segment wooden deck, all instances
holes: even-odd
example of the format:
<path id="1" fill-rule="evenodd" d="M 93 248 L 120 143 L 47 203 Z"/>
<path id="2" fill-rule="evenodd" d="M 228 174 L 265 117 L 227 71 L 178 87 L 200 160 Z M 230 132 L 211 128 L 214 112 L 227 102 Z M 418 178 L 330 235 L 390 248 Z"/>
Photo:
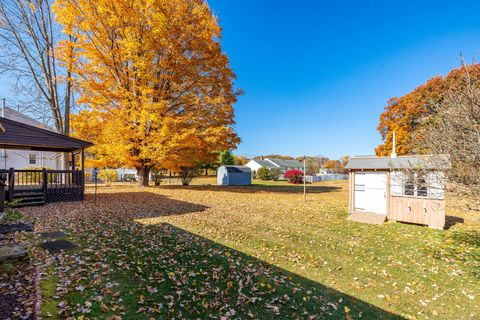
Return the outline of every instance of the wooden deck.
<path id="1" fill-rule="evenodd" d="M 362 212 L 363 213 L 351 213 L 348 219 L 352 221 L 365 223 L 381 225 L 382 224 L 386 221 L 387 217 L 386 215 L 370 213 L 366 213 Z"/>
<path id="2" fill-rule="evenodd" d="M 72 201 L 80 201 L 84 199 L 84 170 L 16 170 L 12 168 L 8 170 L 0 169 L 0 176 L 6 185 L 5 192 L 5 199 L 17 206 L 34 205 L 40 205 L 51 202 Z"/>

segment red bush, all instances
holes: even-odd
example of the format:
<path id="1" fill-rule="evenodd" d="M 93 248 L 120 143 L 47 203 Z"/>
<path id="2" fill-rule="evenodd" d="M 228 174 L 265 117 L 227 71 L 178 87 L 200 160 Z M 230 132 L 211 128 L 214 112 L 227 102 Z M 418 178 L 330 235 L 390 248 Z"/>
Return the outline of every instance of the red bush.
<path id="1" fill-rule="evenodd" d="M 293 169 L 285 172 L 284 177 L 285 178 L 291 183 L 297 184 L 303 182 L 303 175 L 304 175 L 303 171 L 297 169 Z"/>

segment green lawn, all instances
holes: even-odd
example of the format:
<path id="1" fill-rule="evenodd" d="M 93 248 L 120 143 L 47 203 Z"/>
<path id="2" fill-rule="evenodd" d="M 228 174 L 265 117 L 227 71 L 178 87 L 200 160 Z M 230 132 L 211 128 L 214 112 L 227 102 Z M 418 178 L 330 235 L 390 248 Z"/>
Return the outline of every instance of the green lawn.
<path id="1" fill-rule="evenodd" d="M 256 183 L 251 187 L 226 188 L 201 184 L 214 183 L 211 179 L 202 179 L 189 188 L 171 185 L 145 189 L 125 186 L 101 188 L 96 208 L 91 195 L 85 203 L 53 204 L 40 208 L 27 208 L 23 210 L 26 215 L 36 220 L 38 230 L 67 230 L 70 239 L 79 245 L 77 249 L 61 255 L 57 261 L 48 259 L 39 248 L 32 253 L 37 259 L 47 261 L 45 271 L 55 276 L 44 279 L 58 279 L 57 291 L 49 297 L 60 304 L 56 311 L 63 317 L 70 316 L 103 319 L 116 316 L 126 319 L 165 318 L 269 318 L 296 319 L 329 317 L 342 318 L 480 318 L 480 234 L 477 224 L 469 220 L 443 231 L 405 224 L 367 225 L 347 221 L 347 191 L 345 182 L 328 182 L 309 185 L 307 203 L 303 203 L 302 186 L 292 186 L 285 183 Z"/>

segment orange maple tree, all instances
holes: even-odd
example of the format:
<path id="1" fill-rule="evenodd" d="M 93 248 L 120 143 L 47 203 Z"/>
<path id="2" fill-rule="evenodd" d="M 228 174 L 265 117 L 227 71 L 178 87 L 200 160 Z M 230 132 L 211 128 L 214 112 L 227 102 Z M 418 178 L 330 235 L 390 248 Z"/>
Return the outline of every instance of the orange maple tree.
<path id="1" fill-rule="evenodd" d="M 75 135 L 95 143 L 91 151 L 98 162 L 107 165 L 124 165 L 136 168 L 141 176 L 140 183 L 147 186 L 149 171 L 155 167 L 179 171 L 184 168 L 197 166 L 203 162 L 216 161 L 217 151 L 235 148 L 239 141 L 234 129 L 234 105 L 238 94 L 233 87 L 235 75 L 229 66 L 228 58 L 222 51 L 220 42 L 221 28 L 204 0 L 159 0 L 155 1 L 133 0 L 57 0 L 53 8 L 58 22 L 65 27 L 63 31 L 76 41 L 63 41 L 57 50 L 66 67 L 70 66 L 73 74 L 75 87 L 81 96 L 78 102 L 86 106 L 85 110 L 72 118 L 72 126 Z"/>
<path id="2" fill-rule="evenodd" d="M 413 141 L 413 135 L 416 130 L 426 123 L 425 119 L 437 112 L 439 106 L 449 92 L 460 90 L 465 87 L 466 75 L 467 70 L 472 83 L 480 79 L 480 64 L 474 64 L 452 70 L 447 76 L 443 77 L 438 76 L 431 79 L 411 92 L 401 97 L 396 97 L 389 99 L 384 111 L 380 117 L 380 122 L 378 128 L 384 142 L 375 149 L 376 154 L 380 156 L 387 156 L 391 154 L 392 148 L 392 142 L 393 130 L 396 134 L 396 151 L 398 155 L 407 155 L 413 153 L 415 149 L 415 141 Z"/>

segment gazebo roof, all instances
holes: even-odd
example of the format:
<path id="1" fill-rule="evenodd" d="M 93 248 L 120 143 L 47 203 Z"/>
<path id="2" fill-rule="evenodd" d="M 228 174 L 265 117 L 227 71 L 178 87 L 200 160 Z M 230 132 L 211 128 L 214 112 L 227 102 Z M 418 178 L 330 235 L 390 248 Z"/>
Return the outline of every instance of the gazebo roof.
<path id="1" fill-rule="evenodd" d="M 48 130 L 25 124 L 5 118 L 0 117 L 0 147 L 8 149 L 22 149 L 40 151 L 71 152 L 89 147 L 93 145 L 92 143 L 82 140 L 74 138 Z"/>

